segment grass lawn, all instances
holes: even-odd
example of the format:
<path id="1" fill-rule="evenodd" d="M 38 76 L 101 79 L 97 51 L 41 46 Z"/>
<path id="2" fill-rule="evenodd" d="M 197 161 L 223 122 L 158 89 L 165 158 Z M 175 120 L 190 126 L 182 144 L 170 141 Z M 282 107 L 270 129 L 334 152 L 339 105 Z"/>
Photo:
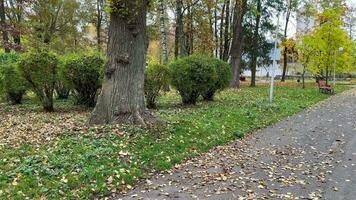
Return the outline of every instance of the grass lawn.
<path id="1" fill-rule="evenodd" d="M 124 192 L 130 189 L 139 179 L 147 177 L 150 172 L 166 170 L 186 159 L 207 151 L 214 146 L 225 144 L 286 117 L 294 114 L 330 96 L 319 93 L 314 84 L 309 84 L 307 89 L 302 89 L 294 83 L 277 86 L 275 102 L 271 104 L 267 103 L 268 95 L 268 87 L 262 86 L 254 88 L 245 87 L 239 91 L 228 90 L 217 95 L 215 102 L 200 102 L 195 106 L 181 106 L 179 97 L 173 92 L 167 94 L 160 98 L 158 110 L 153 112 L 168 123 L 166 127 L 155 130 L 144 130 L 132 127 L 109 126 L 85 128 L 85 120 L 89 114 L 89 110 L 72 106 L 71 102 L 62 101 L 56 102 L 57 112 L 49 114 L 41 112 L 39 107 L 31 101 L 26 101 L 24 105 L 14 107 L 0 103 L 0 199 L 24 199 L 28 197 L 32 199 L 87 199 L 94 196 L 104 196 L 114 192 Z M 349 86 L 339 86 L 335 92 L 342 92 Z"/>

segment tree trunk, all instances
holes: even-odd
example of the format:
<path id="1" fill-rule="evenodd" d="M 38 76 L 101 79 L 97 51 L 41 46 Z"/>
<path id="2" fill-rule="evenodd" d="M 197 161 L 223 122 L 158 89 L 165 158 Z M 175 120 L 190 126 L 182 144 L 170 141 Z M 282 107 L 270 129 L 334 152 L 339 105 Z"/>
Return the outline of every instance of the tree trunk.
<path id="1" fill-rule="evenodd" d="M 5 9 L 4 0 L 0 0 L 0 28 L 2 31 L 2 35 L 4 51 L 7 53 L 11 52 L 10 51 L 9 42 L 8 33 L 6 29 L 7 29 L 6 19 L 5 14 Z"/>
<path id="2" fill-rule="evenodd" d="M 306 67 L 307 66 L 303 65 L 302 79 L 302 88 L 305 89 L 305 79 Z"/>
<path id="3" fill-rule="evenodd" d="M 243 20 L 246 10 L 246 8 L 247 0 L 237 0 L 235 8 L 235 12 L 233 22 L 234 23 L 232 44 L 231 53 L 232 74 L 233 76 L 231 81 L 230 86 L 234 88 L 240 88 L 240 68 L 242 56 L 242 45 L 243 47 L 242 41 L 243 37 L 242 33 L 243 25 Z"/>
<path id="4" fill-rule="evenodd" d="M 176 20 L 175 39 L 175 58 L 177 59 L 178 57 L 183 56 L 185 55 L 184 34 L 183 15 L 183 1 L 181 0 L 177 0 L 176 3 Z"/>
<path id="5" fill-rule="evenodd" d="M 261 0 L 257 0 L 257 9 L 255 26 L 254 35 L 253 48 L 252 53 L 251 64 L 250 69 L 251 67 L 251 82 L 250 86 L 253 87 L 257 86 L 256 85 L 256 74 L 257 62 L 259 43 L 259 31 L 261 15 L 262 8 L 261 4 Z"/>
<path id="6" fill-rule="evenodd" d="M 182 54 L 182 56 L 186 55 L 190 55 L 194 53 L 193 46 L 194 39 L 193 26 L 193 18 L 192 5 L 189 5 L 187 8 L 187 31 L 185 35 L 186 35 L 186 39 L 185 48 L 186 54 Z M 190 3 L 192 3 L 191 1 Z"/>
<path id="7" fill-rule="evenodd" d="M 108 62 L 106 68 L 101 94 L 99 95 L 97 104 L 89 120 L 89 124 L 135 124 L 145 126 L 153 118 L 147 113 L 144 102 L 144 74 L 146 59 L 146 54 L 148 46 L 148 39 L 146 35 L 146 22 L 147 0 L 143 0 L 142 3 L 127 2 L 128 6 L 124 7 L 120 7 L 117 9 L 125 9 L 121 12 L 117 11 L 110 12 L 110 20 L 108 50 Z M 124 13 L 130 13 L 129 15 Z"/>
<path id="8" fill-rule="evenodd" d="M 216 0 L 214 4 L 214 36 L 215 40 L 214 38 L 215 44 L 215 58 L 218 58 L 218 54 L 219 50 L 218 51 L 219 47 L 218 49 L 219 43 L 218 30 L 217 26 L 218 28 L 218 24 L 217 9 L 217 4 L 218 4 L 217 0 Z"/>
<path id="9" fill-rule="evenodd" d="M 167 37 L 165 19 L 165 9 L 164 0 L 159 0 L 158 3 L 159 3 L 158 10 L 159 8 L 160 26 L 160 39 L 161 53 L 163 64 L 167 64 L 168 62 L 168 58 L 167 41 Z"/>
<path id="10" fill-rule="evenodd" d="M 100 52 L 101 50 L 101 43 L 102 45 L 101 38 L 102 21 L 103 19 L 103 0 L 97 0 L 97 22 L 96 26 L 97 42 L 97 47 Z"/>
<path id="11" fill-rule="evenodd" d="M 288 55 L 287 53 L 288 49 L 286 45 L 285 44 L 284 50 L 283 57 L 283 70 L 282 75 L 281 82 L 285 82 L 286 73 L 287 69 L 288 61 Z M 287 31 L 290 17 L 291 11 L 291 0 L 288 0 L 288 6 L 286 15 L 286 19 L 284 33 L 284 40 L 286 43 L 287 39 Z"/>
<path id="12" fill-rule="evenodd" d="M 228 61 L 229 56 L 230 44 L 230 36 L 229 32 L 230 28 L 230 0 L 226 0 L 226 10 L 225 23 L 224 38 L 224 42 L 223 59 L 224 61 Z"/>
<path id="13" fill-rule="evenodd" d="M 220 19 L 220 34 L 219 38 L 220 42 L 219 47 L 219 57 L 222 61 L 223 60 L 224 46 L 224 23 L 225 13 L 226 5 L 226 1 L 225 1 L 222 8 Z"/>

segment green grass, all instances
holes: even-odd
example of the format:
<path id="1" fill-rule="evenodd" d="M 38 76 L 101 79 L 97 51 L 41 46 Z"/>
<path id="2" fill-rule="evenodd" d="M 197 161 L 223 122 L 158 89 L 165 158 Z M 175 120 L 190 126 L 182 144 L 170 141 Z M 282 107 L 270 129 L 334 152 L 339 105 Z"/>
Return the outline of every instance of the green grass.
<path id="1" fill-rule="evenodd" d="M 276 97 L 273 104 L 267 103 L 268 95 L 268 87 L 244 88 L 239 91 L 230 90 L 220 93 L 214 102 L 199 102 L 197 106 L 184 106 L 180 105 L 178 96 L 172 93 L 163 96 L 159 101 L 160 108 L 154 113 L 169 124 L 160 130 L 144 130 L 133 127 L 96 127 L 85 130 L 69 133 L 57 140 L 44 145 L 22 145 L 19 149 L 5 148 L 0 149 L 0 199 L 23 199 L 27 197 L 37 199 L 87 199 L 94 196 L 105 196 L 111 192 L 128 190 L 133 184 L 153 170 L 166 170 L 186 159 L 207 151 L 214 146 L 225 144 L 252 132 L 257 129 L 265 127 L 277 121 L 300 111 L 330 96 L 320 93 L 313 87 L 304 90 L 294 86 L 281 86 L 276 89 Z M 348 86 L 339 86 L 336 91 L 340 92 L 346 90 Z M 21 109 L 31 109 L 28 103 Z M 60 102 L 61 106 L 66 102 Z"/>

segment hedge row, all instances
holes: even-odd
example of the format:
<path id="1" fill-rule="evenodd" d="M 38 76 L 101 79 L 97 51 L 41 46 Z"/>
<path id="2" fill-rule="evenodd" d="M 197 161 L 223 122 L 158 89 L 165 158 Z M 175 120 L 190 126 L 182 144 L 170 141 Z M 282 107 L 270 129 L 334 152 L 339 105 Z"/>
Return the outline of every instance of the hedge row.
<path id="1" fill-rule="evenodd" d="M 5 54 L 0 54 L 0 94 L 12 103 L 17 104 L 21 103 L 22 97 L 25 92 L 30 89 L 34 92 L 46 111 L 53 111 L 53 99 L 55 92 L 59 98 L 68 98 L 70 91 L 74 95 L 77 104 L 89 106 L 94 106 L 96 94 L 101 85 L 103 66 L 105 61 L 103 56 L 98 53 L 89 53 L 71 54 L 59 56 L 45 49 L 38 49 L 22 54 L 21 56 L 15 53 Z"/>
<path id="2" fill-rule="evenodd" d="M 21 103 L 22 97 L 28 89 L 32 90 L 41 102 L 45 111 L 53 111 L 53 99 L 55 92 L 58 98 L 68 98 L 70 92 L 74 97 L 77 104 L 89 106 L 94 106 L 98 89 L 100 88 L 103 76 L 103 68 L 105 61 L 104 57 L 98 53 L 90 53 L 68 54 L 60 57 L 53 53 L 45 49 L 39 49 L 25 53 L 20 56 L 14 53 L 8 54 L 0 54 L 0 93 L 10 102 L 14 104 Z M 169 88 L 169 85 L 173 86 L 179 93 L 184 104 L 195 104 L 200 96 L 205 100 L 213 100 L 214 95 L 217 91 L 222 90 L 228 86 L 231 76 L 230 68 L 228 64 L 218 59 L 208 57 L 200 55 L 194 55 L 179 59 L 167 66 L 156 64 L 149 64 L 145 72 L 145 95 L 148 108 L 156 108 L 156 100 L 162 90 Z"/>

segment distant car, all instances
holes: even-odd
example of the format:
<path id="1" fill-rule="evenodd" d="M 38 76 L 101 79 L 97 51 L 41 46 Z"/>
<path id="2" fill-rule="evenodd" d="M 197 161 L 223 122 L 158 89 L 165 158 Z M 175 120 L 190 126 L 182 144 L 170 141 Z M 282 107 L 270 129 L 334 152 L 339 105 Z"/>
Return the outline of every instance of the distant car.
<path id="1" fill-rule="evenodd" d="M 241 75 L 240 77 L 240 81 L 244 81 L 242 82 L 246 81 L 246 77 Z"/>

